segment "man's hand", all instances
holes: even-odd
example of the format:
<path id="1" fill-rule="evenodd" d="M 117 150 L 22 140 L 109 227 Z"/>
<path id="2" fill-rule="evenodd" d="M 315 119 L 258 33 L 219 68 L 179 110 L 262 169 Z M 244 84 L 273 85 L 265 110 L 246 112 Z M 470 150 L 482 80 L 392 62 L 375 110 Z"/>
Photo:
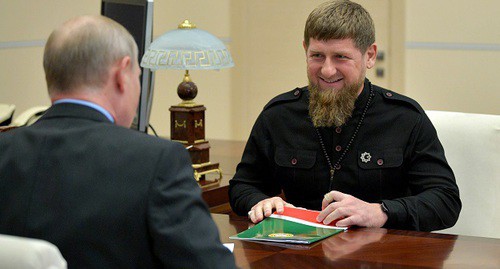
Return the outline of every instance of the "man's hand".
<path id="1" fill-rule="evenodd" d="M 291 204 L 287 203 L 280 197 L 273 197 L 261 201 L 254 205 L 248 213 L 249 219 L 254 223 L 258 223 L 264 219 L 264 217 L 269 217 L 273 213 L 273 209 L 275 209 L 277 213 L 282 213 L 285 206 L 290 207 L 295 207 Z"/>
<path id="2" fill-rule="evenodd" d="M 335 191 L 331 191 L 325 195 L 322 204 L 322 210 L 318 216 L 317 221 L 328 224 L 337 219 L 339 219 L 336 225 L 339 226 L 349 226 L 353 225 L 367 227 L 381 227 L 386 223 L 388 216 L 382 211 L 380 203 L 368 203 L 350 195 Z"/>

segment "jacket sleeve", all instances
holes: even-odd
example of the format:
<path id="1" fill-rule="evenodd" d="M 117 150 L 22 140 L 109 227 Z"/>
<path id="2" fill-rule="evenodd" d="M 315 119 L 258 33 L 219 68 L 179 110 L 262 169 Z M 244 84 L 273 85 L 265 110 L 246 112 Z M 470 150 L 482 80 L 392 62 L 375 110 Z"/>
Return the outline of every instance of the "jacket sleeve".
<path id="1" fill-rule="evenodd" d="M 242 216 L 247 214 L 251 207 L 260 201 L 270 197 L 279 195 L 281 191 L 279 184 L 275 181 L 273 173 L 274 154 L 269 132 L 266 127 L 263 114 L 261 114 L 254 125 L 244 151 L 241 162 L 238 164 L 235 176 L 230 180 L 229 193 L 230 203 L 233 211 L 237 214 Z"/>
<path id="2" fill-rule="evenodd" d="M 411 196 L 390 200 L 382 200 L 389 210 L 388 221 L 384 227 L 398 229 L 405 229 L 421 231 L 428 231 L 444 229 L 453 226 L 457 221 L 461 208 L 461 202 L 459 196 L 459 192 L 452 169 L 448 164 L 445 157 L 443 148 L 439 140 L 435 129 L 427 116 L 422 112 L 419 123 L 415 126 L 409 147 L 410 156 L 406 175 L 408 179 Z"/>
<path id="3" fill-rule="evenodd" d="M 148 223 L 150 235 L 152 239 L 154 252 L 161 261 L 165 268 L 236 268 L 234 258 L 231 252 L 220 243 L 218 230 L 210 215 L 208 208 L 201 197 L 201 191 L 195 180 L 187 151 L 179 144 L 169 143 L 165 149 L 157 164 L 157 176 L 151 184 L 148 199 Z"/>

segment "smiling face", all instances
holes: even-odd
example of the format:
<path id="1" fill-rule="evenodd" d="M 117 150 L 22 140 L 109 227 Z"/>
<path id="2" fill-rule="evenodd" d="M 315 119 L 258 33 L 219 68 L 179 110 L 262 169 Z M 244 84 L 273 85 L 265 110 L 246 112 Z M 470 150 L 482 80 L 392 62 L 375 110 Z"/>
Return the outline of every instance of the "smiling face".
<path id="1" fill-rule="evenodd" d="M 307 60 L 307 73 L 310 83 L 316 86 L 321 90 L 327 90 L 340 91 L 350 85 L 359 85 L 358 94 L 361 92 L 367 68 L 373 67 L 375 60 L 376 45 L 374 44 L 368 48 L 366 52 L 362 53 L 354 44 L 352 39 L 331 39 L 326 41 L 322 41 L 311 38 L 309 42 L 309 46 L 305 47 Z"/>
<path id="2" fill-rule="evenodd" d="M 332 39 L 325 41 L 321 41 L 311 38 L 308 47 L 304 44 L 307 60 L 307 73 L 309 81 L 310 100 L 309 101 L 309 113 L 315 127 L 322 127 L 341 126 L 349 119 L 353 112 L 356 99 L 363 89 L 366 69 L 373 67 L 375 61 L 376 51 L 376 45 L 373 44 L 363 53 L 356 47 L 351 39 Z"/>

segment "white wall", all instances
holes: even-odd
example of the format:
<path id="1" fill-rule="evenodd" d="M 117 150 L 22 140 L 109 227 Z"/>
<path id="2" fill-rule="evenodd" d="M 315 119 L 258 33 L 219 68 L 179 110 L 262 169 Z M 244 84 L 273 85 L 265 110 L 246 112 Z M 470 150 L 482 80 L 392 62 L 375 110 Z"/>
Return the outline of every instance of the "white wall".
<path id="1" fill-rule="evenodd" d="M 480 0 L 476 1 L 460 0 L 407 0 L 406 15 L 406 31 L 405 86 L 406 94 L 418 100 L 424 108 L 428 109 L 493 114 L 500 114 L 500 92 L 497 88 L 500 57 L 500 17 L 497 13 L 500 9 L 500 2 L 496 0 Z"/>
<path id="2" fill-rule="evenodd" d="M 0 0 L 0 103 L 11 103 L 16 105 L 16 111 L 14 116 L 27 109 L 34 106 L 51 104 L 47 94 L 42 62 L 43 52 L 43 44 L 53 29 L 64 21 L 74 16 L 84 14 L 98 14 L 100 10 L 99 0 L 87 0 L 83 1 L 71 0 L 36 0 L 20 1 Z"/>
<path id="3" fill-rule="evenodd" d="M 206 138 L 246 140 L 257 115 L 268 101 L 278 94 L 306 84 L 306 68 L 302 45 L 303 26 L 310 11 L 323 0 L 306 1 L 300 0 L 187 0 L 183 1 L 167 0 L 155 0 L 154 19 L 154 37 L 177 27 L 178 23 L 187 18 L 224 41 L 233 55 L 236 67 L 219 71 L 191 71 L 192 79 L 197 83 L 199 90 L 197 101 L 206 105 Z M 391 76 L 389 86 L 416 99 L 427 109 L 500 114 L 500 92 L 495 88 L 497 64 L 500 60 L 500 37 L 497 33 L 500 28 L 500 17 L 496 14 L 500 7 L 500 1 L 492 0 L 467 1 L 463 0 L 369 0 L 371 13 L 381 3 L 389 1 L 390 11 L 389 35 L 391 60 L 386 63 Z M 100 0 L 30 0 L 20 1 L 0 0 L 0 102 L 16 104 L 18 113 L 35 105 L 48 105 L 42 63 L 43 43 L 55 26 L 72 17 L 81 14 L 98 14 L 100 10 Z M 157 72 L 151 123 L 161 136 L 169 136 L 169 107 L 180 101 L 176 94 L 177 85 L 182 80 L 183 71 L 161 70 Z M 463 50 L 447 49 L 423 49 L 418 46 L 437 44 L 465 45 Z M 31 44 L 31 47 L 19 47 L 19 44 Z M 480 47 L 488 43 L 491 47 Z"/>

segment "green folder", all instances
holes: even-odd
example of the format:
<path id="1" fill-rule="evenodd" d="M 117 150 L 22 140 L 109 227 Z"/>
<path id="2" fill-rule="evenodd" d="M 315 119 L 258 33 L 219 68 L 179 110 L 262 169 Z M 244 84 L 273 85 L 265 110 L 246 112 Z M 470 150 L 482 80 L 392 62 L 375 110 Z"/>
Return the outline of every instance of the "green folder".
<path id="1" fill-rule="evenodd" d="M 306 224 L 278 218 L 269 217 L 245 231 L 229 237 L 231 239 L 253 241 L 261 241 L 285 243 L 304 244 L 310 244 L 346 230 L 345 228 L 328 228 L 316 227 Z"/>

